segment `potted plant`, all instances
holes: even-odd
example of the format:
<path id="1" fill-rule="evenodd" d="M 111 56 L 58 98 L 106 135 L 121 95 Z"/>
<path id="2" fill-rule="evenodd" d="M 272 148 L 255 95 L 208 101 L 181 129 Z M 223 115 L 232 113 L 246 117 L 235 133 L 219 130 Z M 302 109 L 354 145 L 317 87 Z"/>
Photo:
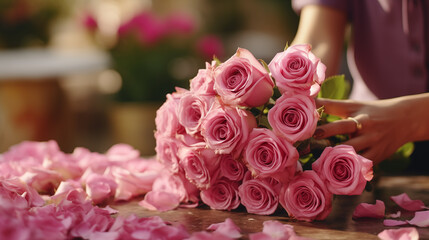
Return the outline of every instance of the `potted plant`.
<path id="1" fill-rule="evenodd" d="M 154 122 L 156 111 L 166 99 L 166 94 L 174 91 L 175 86 L 187 86 L 196 69 L 203 67 L 204 61 L 211 61 L 214 55 L 222 55 L 223 48 L 221 43 L 215 36 L 205 35 L 198 29 L 196 23 L 191 16 L 181 13 L 174 12 L 164 16 L 160 16 L 151 11 L 142 11 L 122 23 L 118 29 L 116 43 L 107 49 L 111 56 L 112 68 L 118 72 L 122 80 L 122 84 L 119 91 L 112 95 L 114 106 L 111 108 L 115 141 L 126 142 L 140 150 L 145 155 L 154 154 L 155 141 L 153 135 L 155 128 Z M 97 25 L 96 19 L 87 17 L 86 22 L 87 27 L 93 31 Z"/>

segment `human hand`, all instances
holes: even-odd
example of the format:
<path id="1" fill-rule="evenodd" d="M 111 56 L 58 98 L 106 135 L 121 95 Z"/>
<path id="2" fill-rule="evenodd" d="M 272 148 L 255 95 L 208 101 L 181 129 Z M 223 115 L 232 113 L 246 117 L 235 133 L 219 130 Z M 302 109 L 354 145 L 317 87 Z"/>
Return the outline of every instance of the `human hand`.
<path id="1" fill-rule="evenodd" d="M 350 139 L 343 143 L 352 146 L 363 156 L 371 160 L 376 164 L 387 158 L 405 143 L 412 140 L 412 125 L 410 121 L 413 112 L 411 107 L 407 105 L 403 99 L 397 98 L 373 101 L 367 102 L 359 102 L 351 100 L 340 100 L 318 99 L 316 101 L 318 107 L 324 106 L 324 111 L 329 114 L 338 116 L 343 118 L 343 119 L 317 127 L 314 138 L 321 139 L 340 134 L 349 134 Z M 362 127 L 358 130 L 358 122 Z M 350 118 L 355 118 L 356 122 Z"/>

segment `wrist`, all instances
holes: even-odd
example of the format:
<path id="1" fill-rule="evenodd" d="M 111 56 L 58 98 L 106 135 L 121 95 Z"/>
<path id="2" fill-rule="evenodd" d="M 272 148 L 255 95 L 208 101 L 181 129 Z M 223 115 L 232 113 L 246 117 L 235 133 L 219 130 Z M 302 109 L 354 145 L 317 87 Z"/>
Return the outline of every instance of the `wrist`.
<path id="1" fill-rule="evenodd" d="M 405 118 L 402 126 L 407 126 L 408 132 L 408 141 L 416 141 L 429 140 L 429 94 L 418 94 L 416 95 L 411 95 L 397 98 L 398 102 L 396 103 L 401 106 L 399 108 L 402 113 L 397 114 L 404 114 Z"/>

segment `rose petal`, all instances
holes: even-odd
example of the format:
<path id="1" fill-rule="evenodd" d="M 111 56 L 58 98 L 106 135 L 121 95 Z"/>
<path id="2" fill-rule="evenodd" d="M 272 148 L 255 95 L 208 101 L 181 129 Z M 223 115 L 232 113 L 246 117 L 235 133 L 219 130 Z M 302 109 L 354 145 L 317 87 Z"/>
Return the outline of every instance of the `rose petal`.
<path id="1" fill-rule="evenodd" d="M 397 211 L 397 213 L 393 213 L 388 215 L 389 218 L 399 218 L 401 215 L 401 211 Z"/>
<path id="2" fill-rule="evenodd" d="M 395 226 L 406 225 L 407 223 L 407 221 L 397 220 L 389 219 L 385 219 L 383 222 L 384 225 L 387 226 L 391 227 Z"/>
<path id="3" fill-rule="evenodd" d="M 391 199 L 392 200 L 402 208 L 409 211 L 416 211 L 424 209 L 425 207 L 424 203 L 420 200 L 411 200 L 407 194 L 406 193 L 402 193 L 402 194 L 396 196 L 392 196 L 390 197 Z"/>
<path id="4" fill-rule="evenodd" d="M 229 218 L 226 218 L 224 222 L 219 223 L 215 224 L 211 224 L 207 229 L 208 230 L 214 230 L 214 232 L 216 232 L 221 233 L 221 234 L 231 238 L 240 238 L 241 236 L 241 232 L 240 234 L 241 229 Z"/>
<path id="5" fill-rule="evenodd" d="M 146 194 L 144 200 L 140 201 L 139 205 L 149 210 L 168 211 L 174 209 L 178 207 L 180 203 L 179 197 L 175 194 L 169 192 L 159 191 L 151 191 Z"/>
<path id="6" fill-rule="evenodd" d="M 414 218 L 408 221 L 406 221 L 410 224 L 421 227 L 428 227 L 429 225 L 429 211 L 418 211 L 420 212 L 416 212 Z"/>
<path id="7" fill-rule="evenodd" d="M 108 205 L 102 209 L 104 209 L 104 210 L 108 211 L 109 214 L 115 214 L 119 212 L 118 210 L 112 208 Z"/>
<path id="8" fill-rule="evenodd" d="M 353 219 L 358 218 L 384 218 L 385 212 L 385 206 L 384 202 L 380 200 L 376 200 L 376 203 L 374 204 L 362 203 L 357 206 L 353 214 Z"/>
<path id="9" fill-rule="evenodd" d="M 405 240 L 417 240 L 419 239 L 419 235 L 417 229 L 413 227 L 406 227 L 408 228 L 391 229 L 387 229 L 383 231 L 378 234 L 378 237 L 383 240 L 398 240 L 396 239 Z"/>

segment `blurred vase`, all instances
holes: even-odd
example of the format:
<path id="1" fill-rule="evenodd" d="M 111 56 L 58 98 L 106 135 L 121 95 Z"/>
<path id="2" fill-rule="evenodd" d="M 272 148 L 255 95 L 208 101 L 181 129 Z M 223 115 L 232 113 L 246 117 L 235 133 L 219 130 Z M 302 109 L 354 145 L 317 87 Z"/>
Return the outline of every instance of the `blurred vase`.
<path id="1" fill-rule="evenodd" d="M 156 112 L 162 103 L 154 102 L 144 102 L 140 103 L 134 102 L 127 103 L 123 102 L 117 102 L 111 107 L 110 116 L 114 143 L 125 143 L 130 145 L 139 150 L 142 156 L 150 156 L 155 155 L 155 148 L 156 144 L 154 136 L 154 132 L 156 128 L 155 122 Z"/>
<path id="2" fill-rule="evenodd" d="M 40 79 L 31 81 L 15 79 L 9 81 L 5 80 L 0 81 L 0 151 L 2 152 L 6 150 L 11 146 L 25 140 L 38 141 L 46 141 L 52 139 L 57 140 L 61 146 L 68 147 L 70 134 L 69 111 L 64 94 L 57 80 L 58 79 Z"/>

